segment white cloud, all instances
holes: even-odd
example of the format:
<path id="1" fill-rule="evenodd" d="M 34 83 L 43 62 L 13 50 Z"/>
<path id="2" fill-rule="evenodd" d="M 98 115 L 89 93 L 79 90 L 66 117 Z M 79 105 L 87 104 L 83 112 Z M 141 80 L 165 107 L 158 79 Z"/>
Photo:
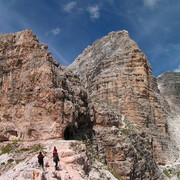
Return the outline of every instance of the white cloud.
<path id="1" fill-rule="evenodd" d="M 174 72 L 180 72 L 180 65 L 178 65 L 177 69 L 174 70 Z"/>
<path id="2" fill-rule="evenodd" d="M 90 18 L 93 19 L 98 19 L 100 17 L 99 6 L 97 5 L 93 6 L 89 6 L 87 9 L 90 15 Z"/>
<path id="3" fill-rule="evenodd" d="M 57 27 L 57 28 L 52 29 L 51 32 L 53 35 L 57 35 L 60 34 L 61 30 L 61 29 Z"/>
<path id="4" fill-rule="evenodd" d="M 74 7 L 75 9 L 75 7 L 77 3 L 73 1 L 65 5 L 63 9 L 65 10 L 63 11 L 70 12 L 71 12 Z"/>
<path id="5" fill-rule="evenodd" d="M 154 8 L 158 1 L 161 1 L 159 0 L 143 0 L 145 6 L 150 8 Z"/>

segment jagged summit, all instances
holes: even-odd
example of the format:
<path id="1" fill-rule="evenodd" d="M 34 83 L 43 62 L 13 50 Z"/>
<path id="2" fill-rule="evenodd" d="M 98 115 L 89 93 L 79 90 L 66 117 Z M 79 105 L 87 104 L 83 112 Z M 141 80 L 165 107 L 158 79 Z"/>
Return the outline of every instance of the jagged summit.
<path id="1" fill-rule="evenodd" d="M 41 44 L 38 41 L 36 37 L 31 30 L 27 30 L 16 33 L 0 35 L 0 97 L 1 95 L 0 104 L 0 141 L 10 140 L 18 138 L 35 140 L 40 139 L 61 138 L 65 138 L 65 133 L 76 124 L 79 128 L 83 124 L 85 128 L 89 119 L 88 114 L 85 113 L 87 109 L 87 96 L 86 91 L 82 88 L 78 79 L 73 73 L 66 68 L 59 65 L 47 50 L 47 45 Z M 83 123 L 83 117 L 87 121 Z M 81 117 L 79 117 L 79 113 L 81 111 Z"/>
<path id="2" fill-rule="evenodd" d="M 106 60 L 111 58 L 115 58 L 115 56 L 123 56 L 128 53 L 130 53 L 133 51 L 141 51 L 137 45 L 133 40 L 131 40 L 127 31 L 120 31 L 114 32 L 114 31 L 105 36 L 102 38 L 95 41 L 92 46 L 89 46 L 84 50 L 82 54 L 78 56 L 75 60 L 69 67 L 75 71 L 79 69 L 75 67 L 79 64 L 82 64 L 85 66 L 80 69 L 83 69 L 85 72 L 88 67 L 89 66 L 84 65 L 86 64 L 91 61 L 92 64 L 97 65 L 101 62 L 99 61 L 106 61 Z M 85 56 L 83 55 L 87 55 L 88 59 L 89 58 L 87 62 L 82 56 Z"/>
<path id="3" fill-rule="evenodd" d="M 153 150 L 153 156 L 159 164 L 164 164 L 171 159 L 176 160 L 176 149 L 169 139 L 168 132 L 168 122 L 170 111 L 169 106 L 159 92 L 156 79 L 152 74 L 152 69 L 146 57 L 139 48 L 137 44 L 132 40 L 130 38 L 127 31 L 119 31 L 117 32 L 112 32 L 93 43 L 93 45 L 84 50 L 82 54 L 78 56 L 75 60 L 69 67 L 71 69 L 78 75 L 89 93 L 90 102 L 96 103 L 95 111 L 96 109 L 96 124 L 94 128 L 104 145 L 104 150 L 107 155 L 107 159 L 109 166 L 116 167 L 115 171 L 119 173 L 119 169 L 121 163 L 125 166 L 125 162 L 117 162 L 116 159 L 122 159 L 118 155 L 113 153 L 117 151 L 117 148 L 120 152 L 122 147 L 117 145 L 120 140 L 118 135 L 113 134 L 112 130 L 107 128 L 106 131 L 103 131 L 104 126 L 114 126 L 118 129 L 124 126 L 127 127 L 129 123 L 133 123 L 140 128 L 144 128 L 142 131 L 147 133 L 151 140 L 151 147 Z M 109 136 L 110 141 L 117 142 L 112 144 L 106 139 Z M 104 118 L 108 114 L 109 118 Z M 137 165 L 133 164 L 131 168 Z M 115 116 L 120 118 L 112 118 Z M 170 155 L 169 151 L 174 155 Z M 128 176 L 128 169 L 126 176 Z M 107 114 L 107 109 L 109 110 Z"/>
<path id="4" fill-rule="evenodd" d="M 33 35 L 32 29 L 28 29 L 26 30 L 20 31 L 15 33 L 3 34 L 0 35 L 1 39 L 0 37 L 0 42 L 3 43 L 15 43 L 16 45 L 25 43 L 34 41 L 34 43 L 37 42 L 35 43 L 39 43 L 38 39 L 34 33 Z"/>

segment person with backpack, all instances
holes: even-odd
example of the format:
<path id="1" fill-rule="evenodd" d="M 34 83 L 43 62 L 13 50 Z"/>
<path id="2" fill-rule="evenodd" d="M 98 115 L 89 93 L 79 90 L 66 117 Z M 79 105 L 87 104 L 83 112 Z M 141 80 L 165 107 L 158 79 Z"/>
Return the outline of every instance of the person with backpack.
<path id="1" fill-rule="evenodd" d="M 54 147 L 53 153 L 53 157 L 57 152 L 57 151 L 56 147 Z"/>
<path id="2" fill-rule="evenodd" d="M 39 151 L 39 154 L 37 158 L 38 158 L 38 162 L 40 166 L 42 166 L 43 169 L 44 167 L 44 162 L 43 158 L 44 160 L 44 156 L 41 151 L 40 153 Z"/>
<path id="3" fill-rule="evenodd" d="M 58 162 L 60 161 L 59 158 L 57 151 L 56 153 L 53 153 L 53 160 L 55 163 L 55 170 L 58 170 Z"/>

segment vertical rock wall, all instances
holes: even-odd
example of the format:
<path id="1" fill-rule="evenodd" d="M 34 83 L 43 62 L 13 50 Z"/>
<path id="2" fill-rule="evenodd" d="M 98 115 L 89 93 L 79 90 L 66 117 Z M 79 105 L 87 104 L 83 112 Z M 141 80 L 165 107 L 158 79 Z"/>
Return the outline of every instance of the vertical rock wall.
<path id="1" fill-rule="evenodd" d="M 152 74 L 151 68 L 146 57 L 140 50 L 135 42 L 130 39 L 127 31 L 113 32 L 103 38 L 96 41 L 93 45 L 86 48 L 70 67 L 71 70 L 61 66 L 54 60 L 44 44 L 40 44 L 31 30 L 26 30 L 18 33 L 0 35 L 0 141 L 10 140 L 19 138 L 30 140 L 58 138 L 73 139 L 73 138 L 91 135 L 93 123 L 95 122 L 93 139 L 91 139 L 90 147 L 97 155 L 99 159 L 108 165 L 116 175 L 121 177 L 121 179 L 164 179 L 157 165 L 157 164 L 164 165 L 168 161 L 170 162 L 176 159 L 176 151 L 169 136 L 169 125 L 167 121 L 171 116 L 170 107 L 159 92 L 156 81 Z M 171 106 L 172 112 L 177 113 L 177 106 L 172 106 L 170 102 L 174 102 L 174 98 L 167 98 Z M 159 78 L 160 87 L 164 86 L 164 81 Z M 165 98 L 168 93 L 164 93 L 163 88 L 159 88 Z M 81 82 L 85 87 L 81 87 Z M 178 96 L 177 92 L 174 96 Z M 72 69 L 76 75 L 71 71 Z"/>
<path id="2" fill-rule="evenodd" d="M 180 129 L 180 72 L 167 72 L 157 77 L 158 86 L 162 95 L 167 101 L 170 106 L 171 112 L 172 112 L 171 116 L 173 116 L 169 119 L 168 124 L 170 128 L 170 133 L 172 138 L 176 143 L 179 148 L 180 148 L 180 141 L 179 143 L 180 135 L 179 136 Z"/>
<path id="3" fill-rule="evenodd" d="M 148 127 L 152 125 L 156 125 L 163 133 L 166 133 L 166 109 L 164 109 L 162 100 L 159 96 L 159 92 L 157 86 L 156 79 L 153 77 L 150 65 L 149 64 L 145 55 L 141 52 L 136 43 L 129 38 L 128 32 L 125 31 L 113 32 L 106 36 L 101 39 L 97 40 L 93 45 L 88 47 L 84 51 L 69 67 L 78 74 L 86 88 L 89 92 L 91 100 L 96 102 L 105 103 L 110 107 L 120 113 L 126 116 L 129 120 L 134 122 L 139 125 L 144 127 Z"/>
<path id="4" fill-rule="evenodd" d="M 160 94 L 157 85 L 156 78 L 152 75 L 152 71 L 149 63 L 146 57 L 141 51 L 135 42 L 130 39 L 127 31 L 121 31 L 117 32 L 112 32 L 106 36 L 94 42 L 92 46 L 87 47 L 82 54 L 78 56 L 74 62 L 70 66 L 71 69 L 80 76 L 81 80 L 85 86 L 89 93 L 90 101 L 94 106 L 95 112 L 95 118 L 96 124 L 94 128 L 96 135 L 96 140 L 93 142 L 99 141 L 95 147 L 100 157 L 104 158 L 107 163 L 117 174 L 122 176 L 125 179 L 137 179 L 160 178 L 156 162 L 162 165 L 171 160 L 175 160 L 176 149 L 175 148 L 169 137 L 167 120 L 169 117 L 170 110 L 168 104 Z M 125 171 L 123 167 L 127 167 Z"/>
<path id="5" fill-rule="evenodd" d="M 4 34 L 0 35 L 0 112 L 0 141 L 17 138 L 32 139 L 64 138 L 64 132 L 66 128 L 76 126 L 77 130 L 81 126 L 87 127 L 90 122 L 88 117 L 87 98 L 86 90 L 81 87 L 78 78 L 70 71 L 66 68 L 59 65 L 52 57 L 47 49 L 47 45 L 41 44 L 38 41 L 36 37 L 31 30 L 27 30 L 12 34 Z M 71 132 L 71 137 L 73 133 Z"/>

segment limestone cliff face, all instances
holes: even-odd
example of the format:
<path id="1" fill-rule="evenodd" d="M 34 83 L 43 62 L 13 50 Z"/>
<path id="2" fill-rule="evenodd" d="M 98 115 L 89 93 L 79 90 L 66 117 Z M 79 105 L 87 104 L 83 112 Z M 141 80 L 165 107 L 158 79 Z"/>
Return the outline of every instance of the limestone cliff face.
<path id="1" fill-rule="evenodd" d="M 82 88 L 79 82 L 79 78 L 66 68 L 59 65 L 52 57 L 47 49 L 47 45 L 41 44 L 38 41 L 36 37 L 31 30 L 27 30 L 12 34 L 4 34 L 0 35 L 0 141 L 16 138 L 31 139 L 46 139 L 58 137 L 60 138 L 64 138 L 64 133 L 67 129 L 65 128 L 76 126 L 77 128 L 83 125 L 85 129 L 89 122 L 87 114 L 87 95 L 86 90 Z"/>
<path id="2" fill-rule="evenodd" d="M 159 88 L 161 93 L 165 98 L 168 102 L 170 106 L 172 112 L 173 111 L 176 115 L 180 115 L 180 72 L 167 72 L 163 74 L 159 76 L 158 76 L 157 80 L 158 84 L 158 88 Z"/>
<path id="3" fill-rule="evenodd" d="M 174 146 L 169 137 L 167 119 L 168 121 L 170 110 L 168 104 L 160 94 L 155 77 L 152 75 L 152 71 L 149 63 L 146 57 L 141 51 L 135 42 L 129 38 L 128 31 L 121 31 L 117 32 L 112 32 L 106 36 L 94 42 L 92 46 L 87 47 L 82 54 L 77 57 L 70 67 L 76 74 L 80 76 L 81 80 L 85 86 L 89 93 L 90 102 L 94 107 L 96 124 L 94 127 L 95 132 L 94 147 L 97 151 L 100 158 L 105 160 L 109 167 L 111 168 L 124 179 L 153 179 L 160 178 L 160 176 L 156 163 L 164 165 L 168 160 L 175 160 L 174 155 Z"/>
<path id="4" fill-rule="evenodd" d="M 91 155 L 82 150 L 88 157 L 83 158 L 89 162 L 91 158 L 98 159 L 107 165 L 119 178 L 124 180 L 147 179 L 165 179 L 157 165 L 163 165 L 167 162 L 175 159 L 176 152 L 169 137 L 169 125 L 167 120 L 171 119 L 171 114 L 169 106 L 159 92 L 156 81 L 152 74 L 151 69 L 146 57 L 140 50 L 135 42 L 130 39 L 126 31 L 113 32 L 97 41 L 86 49 L 84 51 L 69 68 L 61 66 L 54 60 L 44 44 L 40 44 L 31 30 L 27 30 L 17 33 L 0 35 L 0 141 L 16 139 L 34 140 L 49 139 L 53 138 L 68 139 L 85 136 L 87 149 Z M 89 164 L 87 169 L 90 173 L 93 166 Z M 77 160 L 80 164 L 86 162 L 81 158 Z M 93 169 L 93 176 L 85 175 L 96 179 Z M 93 136 L 91 133 L 93 125 Z M 92 138 L 88 139 L 89 134 Z"/>
<path id="5" fill-rule="evenodd" d="M 153 77 L 150 65 L 147 60 L 146 56 L 140 50 L 135 42 L 130 39 L 127 31 L 121 31 L 117 32 L 113 32 L 109 34 L 101 39 L 97 40 L 93 45 L 88 47 L 84 51 L 69 67 L 78 74 L 86 88 L 89 92 L 91 100 L 96 102 L 105 103 L 113 109 L 117 111 L 126 116 L 129 120 L 134 122 L 139 125 L 145 127 L 156 125 L 162 132 L 166 133 L 166 116 L 165 110 L 162 106 L 161 98 L 160 100 L 159 96 L 159 92 L 157 86 L 156 79 Z"/>
<path id="6" fill-rule="evenodd" d="M 179 141 L 180 137 L 179 133 L 180 129 L 180 72 L 167 72 L 163 74 L 159 76 L 158 76 L 157 80 L 158 84 L 158 88 L 159 88 L 162 95 L 163 96 L 164 96 L 170 106 L 171 111 L 173 114 L 172 113 L 172 118 L 168 121 L 172 138 L 176 141 L 178 147 L 180 148 L 180 143 Z"/>

